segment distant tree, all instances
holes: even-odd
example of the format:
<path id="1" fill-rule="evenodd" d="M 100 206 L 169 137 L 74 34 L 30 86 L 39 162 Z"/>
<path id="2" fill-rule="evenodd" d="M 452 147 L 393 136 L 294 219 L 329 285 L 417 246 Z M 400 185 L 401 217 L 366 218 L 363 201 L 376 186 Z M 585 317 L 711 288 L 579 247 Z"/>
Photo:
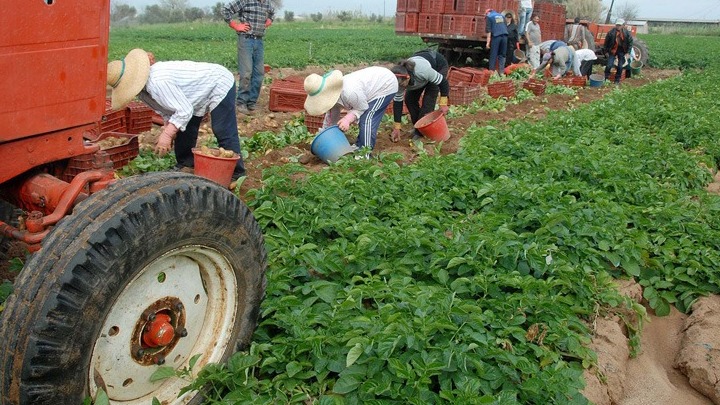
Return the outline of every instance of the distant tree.
<path id="1" fill-rule="evenodd" d="M 121 2 L 116 2 L 111 6 L 110 18 L 111 22 L 118 22 L 123 20 L 135 18 L 137 14 L 137 10 L 133 7 Z"/>
<path id="2" fill-rule="evenodd" d="M 195 21 L 203 19 L 205 16 L 205 12 L 201 9 L 197 7 L 189 7 L 185 12 L 185 17 L 187 21 Z"/>
<path id="3" fill-rule="evenodd" d="M 566 3 L 566 14 L 568 18 L 573 18 L 578 17 L 592 21 L 601 21 L 604 8 L 602 2 L 595 0 L 568 0 Z"/>
<path id="4" fill-rule="evenodd" d="M 217 21 L 222 21 L 223 17 L 221 11 L 224 6 L 224 3 L 220 2 L 219 2 L 212 6 L 212 20 Z"/>
<path id="5" fill-rule="evenodd" d="M 638 5 L 634 3 L 625 1 L 626 2 L 619 6 L 619 7 L 615 13 L 615 16 L 627 20 L 633 20 L 638 18 L 639 10 Z"/>
<path id="6" fill-rule="evenodd" d="M 159 5 L 156 4 L 152 5 L 146 6 L 144 11 L 141 15 L 139 19 L 141 23 L 151 24 L 164 23 L 168 21 L 168 13 L 162 8 Z"/>
<path id="7" fill-rule="evenodd" d="M 310 14 L 310 17 L 312 21 L 317 22 L 321 21 L 323 17 L 322 13 L 318 13 L 320 12 L 316 13 Z"/>
<path id="8" fill-rule="evenodd" d="M 294 12 L 290 11 L 285 11 L 284 14 L 284 21 L 289 22 L 293 22 L 295 19 Z"/>
<path id="9" fill-rule="evenodd" d="M 160 7 L 169 10 L 181 10 L 183 13 L 188 7 L 188 0 L 160 0 Z"/>
<path id="10" fill-rule="evenodd" d="M 279 10 L 282 9 L 283 5 L 283 0 L 270 0 L 270 3 L 275 10 Z"/>
<path id="11" fill-rule="evenodd" d="M 339 20 L 344 22 L 352 20 L 352 13 L 348 11 L 342 11 L 336 15 Z"/>

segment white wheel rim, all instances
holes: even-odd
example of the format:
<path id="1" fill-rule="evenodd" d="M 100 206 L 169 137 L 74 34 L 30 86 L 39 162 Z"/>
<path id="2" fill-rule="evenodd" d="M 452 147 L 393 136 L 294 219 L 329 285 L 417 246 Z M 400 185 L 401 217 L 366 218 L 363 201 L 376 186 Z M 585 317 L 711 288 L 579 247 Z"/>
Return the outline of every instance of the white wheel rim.
<path id="1" fill-rule="evenodd" d="M 189 359 L 197 354 L 201 354 L 192 372 L 197 373 L 205 364 L 220 361 L 230 345 L 238 305 L 236 277 L 232 266 L 225 257 L 215 250 L 204 246 L 186 246 L 168 252 L 145 267 L 138 274 L 121 292 L 103 323 L 100 335 L 93 348 L 88 378 L 91 396 L 95 398 L 98 388 L 98 381 L 102 381 L 112 404 L 135 405 L 147 405 L 156 397 L 162 404 L 185 404 L 195 395 L 188 393 L 177 399 L 178 392 L 190 382 L 176 377 L 150 383 L 150 376 L 160 367 L 156 365 L 142 365 L 133 358 L 130 345 L 134 328 L 148 306 L 161 298 L 176 297 L 182 302 L 186 316 L 185 325 L 188 334 L 179 341 L 166 358 L 165 365 L 179 371 L 188 366 Z"/>

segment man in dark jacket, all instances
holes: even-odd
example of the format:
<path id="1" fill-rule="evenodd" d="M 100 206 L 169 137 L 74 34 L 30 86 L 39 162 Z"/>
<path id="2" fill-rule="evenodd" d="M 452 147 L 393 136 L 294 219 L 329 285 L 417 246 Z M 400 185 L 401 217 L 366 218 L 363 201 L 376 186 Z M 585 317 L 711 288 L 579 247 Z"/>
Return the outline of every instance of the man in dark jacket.
<path id="1" fill-rule="evenodd" d="M 496 70 L 502 76 L 505 67 L 507 47 L 508 33 L 507 27 L 504 16 L 500 13 L 492 9 L 487 9 L 485 13 L 486 17 L 486 34 L 487 32 L 486 48 L 490 49 L 489 62 L 489 70 L 492 71 Z"/>
<path id="2" fill-rule="evenodd" d="M 617 19 L 614 28 L 607 33 L 604 44 L 604 51 L 608 53 L 608 59 L 605 71 L 605 80 L 609 79 L 611 71 L 617 59 L 617 65 L 615 77 L 615 83 L 619 85 L 622 74 L 623 66 L 625 62 L 626 56 L 632 48 L 633 40 L 631 33 L 625 26 L 625 21 L 622 19 Z"/>

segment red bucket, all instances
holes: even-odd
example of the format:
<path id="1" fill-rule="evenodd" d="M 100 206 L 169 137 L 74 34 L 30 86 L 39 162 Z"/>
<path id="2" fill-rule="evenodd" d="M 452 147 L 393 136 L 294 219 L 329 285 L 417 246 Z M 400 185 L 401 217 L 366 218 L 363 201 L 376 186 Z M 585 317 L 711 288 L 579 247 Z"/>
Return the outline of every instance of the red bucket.
<path id="1" fill-rule="evenodd" d="M 241 158 L 237 154 L 229 158 L 209 155 L 201 152 L 200 149 L 194 148 L 192 150 L 194 157 L 194 174 L 211 180 L 225 187 L 229 187 L 232 181 L 232 176 L 238 160 Z M 217 151 L 217 149 L 210 149 L 210 151 Z"/>
<path id="2" fill-rule="evenodd" d="M 415 123 L 414 127 L 424 136 L 434 141 L 444 141 L 450 138 L 450 132 L 443 114 L 441 110 L 436 110 L 423 117 Z"/>

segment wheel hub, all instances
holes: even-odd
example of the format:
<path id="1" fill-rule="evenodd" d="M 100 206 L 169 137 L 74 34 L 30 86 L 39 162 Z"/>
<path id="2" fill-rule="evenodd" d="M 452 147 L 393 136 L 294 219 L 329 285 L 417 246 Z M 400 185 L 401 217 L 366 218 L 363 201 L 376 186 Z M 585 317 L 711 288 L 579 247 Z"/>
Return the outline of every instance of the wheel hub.
<path id="1" fill-rule="evenodd" d="M 165 297 L 156 301 L 144 310 L 140 319 L 136 322 L 136 326 L 132 335 L 131 350 L 132 358 L 142 365 L 164 364 L 165 359 L 177 344 L 179 339 L 188 335 L 185 326 L 186 317 L 183 303 L 177 297 Z"/>

